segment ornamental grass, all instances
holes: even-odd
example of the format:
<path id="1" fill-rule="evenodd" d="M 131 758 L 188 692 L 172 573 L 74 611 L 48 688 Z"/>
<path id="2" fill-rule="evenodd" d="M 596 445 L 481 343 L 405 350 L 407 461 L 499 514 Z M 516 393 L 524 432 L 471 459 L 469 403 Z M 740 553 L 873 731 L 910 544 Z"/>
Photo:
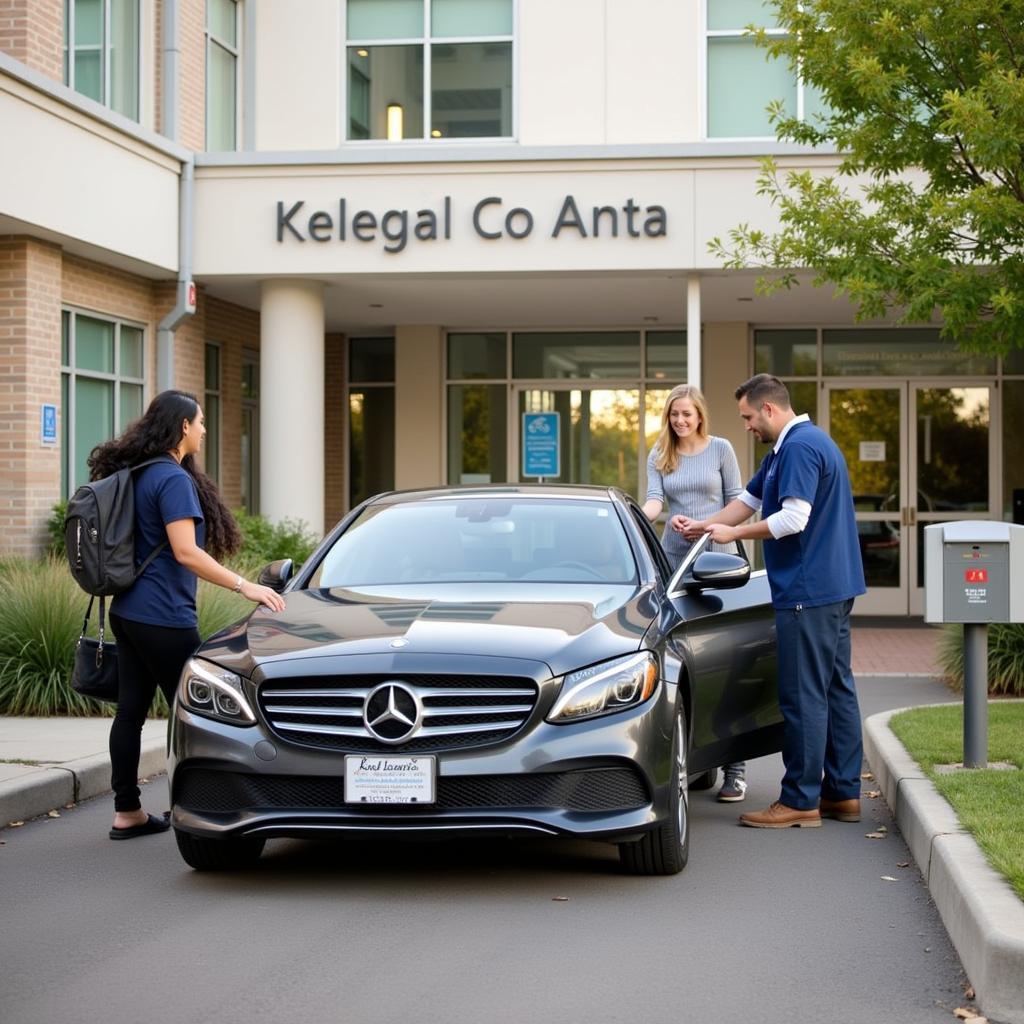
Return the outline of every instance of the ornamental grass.
<path id="1" fill-rule="evenodd" d="M 988 694 L 1024 697 L 1024 624 L 992 624 L 988 626 Z M 938 657 L 940 665 L 955 688 L 962 689 L 964 674 L 964 626 L 957 624 L 946 624 L 939 642 Z"/>

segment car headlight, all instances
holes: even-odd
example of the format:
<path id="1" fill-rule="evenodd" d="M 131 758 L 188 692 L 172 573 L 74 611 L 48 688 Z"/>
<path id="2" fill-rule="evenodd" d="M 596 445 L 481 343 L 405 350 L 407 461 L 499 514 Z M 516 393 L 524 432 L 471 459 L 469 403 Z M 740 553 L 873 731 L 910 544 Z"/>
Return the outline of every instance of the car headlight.
<path id="1" fill-rule="evenodd" d="M 255 723 L 256 718 L 244 694 L 241 679 L 238 675 L 198 658 L 193 658 L 188 661 L 182 674 L 178 692 L 178 702 L 188 709 L 202 715 L 234 724 L 245 725 Z"/>
<path id="2" fill-rule="evenodd" d="M 564 677 L 561 693 L 548 717 L 548 722 L 561 724 L 612 713 L 643 703 L 655 692 L 658 676 L 657 660 L 651 652 L 641 652 L 570 673 Z"/>

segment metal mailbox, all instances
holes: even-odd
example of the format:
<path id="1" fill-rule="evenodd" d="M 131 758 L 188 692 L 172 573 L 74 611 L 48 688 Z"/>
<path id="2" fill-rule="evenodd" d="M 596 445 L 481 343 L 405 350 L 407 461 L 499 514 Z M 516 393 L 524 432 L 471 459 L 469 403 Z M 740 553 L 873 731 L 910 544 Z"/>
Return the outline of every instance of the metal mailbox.
<path id="1" fill-rule="evenodd" d="M 1024 526 L 994 521 L 959 521 L 925 526 L 925 621 L 933 623 L 963 623 L 964 636 L 964 767 L 981 768 L 988 766 L 987 724 L 988 672 L 987 633 L 989 623 L 1024 622 Z"/>
<path id="2" fill-rule="evenodd" d="M 1024 526 L 992 521 L 959 521 L 925 526 L 925 621 L 935 623 L 993 623 L 1024 622 Z"/>

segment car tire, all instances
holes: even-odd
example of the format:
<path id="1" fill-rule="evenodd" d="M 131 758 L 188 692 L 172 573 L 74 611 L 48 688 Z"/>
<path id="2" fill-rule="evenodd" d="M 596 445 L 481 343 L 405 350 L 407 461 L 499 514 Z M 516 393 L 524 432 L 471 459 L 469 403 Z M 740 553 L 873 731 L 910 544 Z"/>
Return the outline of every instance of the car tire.
<path id="1" fill-rule="evenodd" d="M 672 768 L 668 814 L 664 823 L 644 834 L 638 841 L 619 844 L 620 863 L 627 872 L 637 875 L 671 875 L 679 873 L 686 866 L 689 850 L 689 824 L 687 754 L 688 745 L 685 714 L 681 708 L 677 713 L 671 749 Z"/>
<path id="2" fill-rule="evenodd" d="M 690 780 L 689 787 L 689 791 L 706 791 L 712 789 L 716 784 L 718 777 L 718 768 L 712 768 Z"/>
<path id="3" fill-rule="evenodd" d="M 179 851 L 182 857 L 189 866 L 198 871 L 238 870 L 249 867 L 257 862 L 262 853 L 266 839 L 252 837 L 217 839 L 202 838 L 186 832 L 175 830 L 175 836 Z"/>

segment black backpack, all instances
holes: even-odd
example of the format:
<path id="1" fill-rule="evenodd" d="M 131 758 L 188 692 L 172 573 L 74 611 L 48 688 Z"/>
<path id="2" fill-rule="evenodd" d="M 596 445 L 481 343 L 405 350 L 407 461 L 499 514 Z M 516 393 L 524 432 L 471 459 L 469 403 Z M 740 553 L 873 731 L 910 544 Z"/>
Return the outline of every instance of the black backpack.
<path id="1" fill-rule="evenodd" d="M 134 472 L 153 463 L 165 461 L 170 457 L 160 456 L 118 471 L 102 479 L 80 486 L 68 502 L 64 523 L 64 531 L 67 557 L 72 575 L 81 588 L 90 595 L 101 597 L 114 595 L 128 589 L 167 544 L 166 539 L 152 551 L 141 565 L 135 566 Z"/>

